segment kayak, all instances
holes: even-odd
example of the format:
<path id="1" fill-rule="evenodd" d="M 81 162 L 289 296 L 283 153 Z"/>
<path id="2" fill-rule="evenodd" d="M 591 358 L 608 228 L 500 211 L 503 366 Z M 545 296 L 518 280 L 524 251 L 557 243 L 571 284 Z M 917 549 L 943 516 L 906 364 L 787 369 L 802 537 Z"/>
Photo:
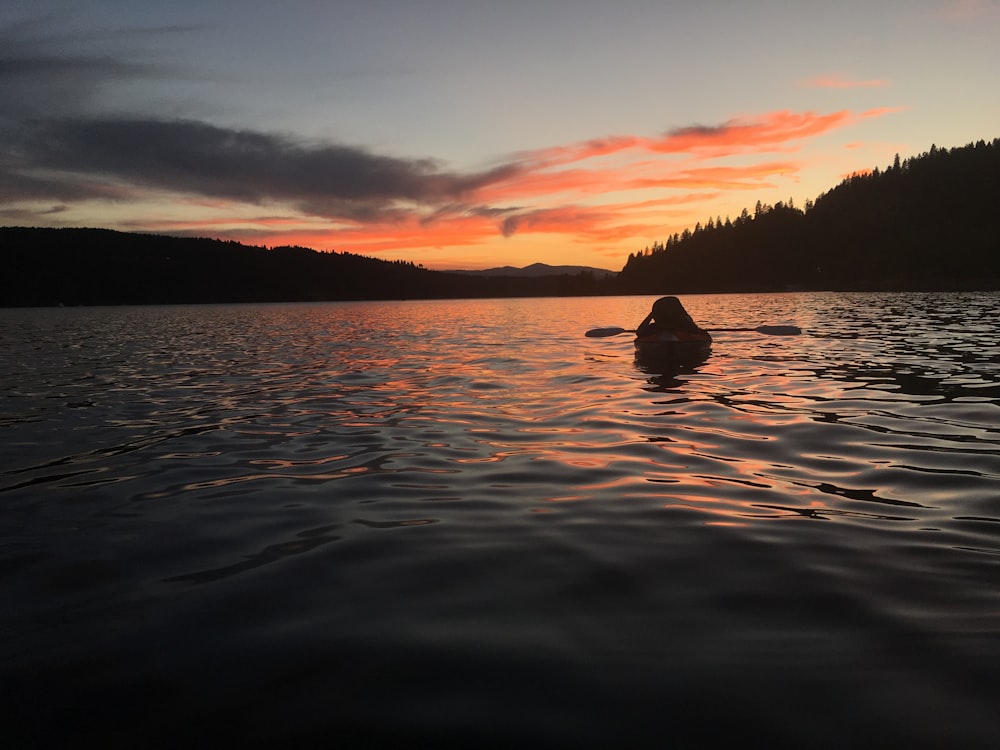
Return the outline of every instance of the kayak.
<path id="1" fill-rule="evenodd" d="M 649 361 L 676 364 L 694 363 L 707 357 L 711 349 L 712 337 L 707 331 L 680 331 L 658 332 L 643 336 L 636 336 L 634 343 L 637 357 Z"/>

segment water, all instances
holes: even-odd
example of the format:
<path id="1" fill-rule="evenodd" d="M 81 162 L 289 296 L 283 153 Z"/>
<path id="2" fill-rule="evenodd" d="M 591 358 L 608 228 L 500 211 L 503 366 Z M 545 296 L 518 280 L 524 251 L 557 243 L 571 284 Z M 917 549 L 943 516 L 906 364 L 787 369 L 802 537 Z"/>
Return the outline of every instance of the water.
<path id="1" fill-rule="evenodd" d="M 673 373 L 635 363 L 630 338 L 584 339 L 587 328 L 638 323 L 652 298 L 507 300 L 0 311 L 0 425 L 0 672 L 3 746 L 271 745 L 636 747 L 703 746 L 735 736 L 753 746 L 997 746 L 1000 728 L 1000 347 L 998 294 L 789 294 L 696 296 L 684 299 L 694 318 L 710 328 L 794 323 L 806 330 L 800 337 L 719 332 L 710 358 Z"/>

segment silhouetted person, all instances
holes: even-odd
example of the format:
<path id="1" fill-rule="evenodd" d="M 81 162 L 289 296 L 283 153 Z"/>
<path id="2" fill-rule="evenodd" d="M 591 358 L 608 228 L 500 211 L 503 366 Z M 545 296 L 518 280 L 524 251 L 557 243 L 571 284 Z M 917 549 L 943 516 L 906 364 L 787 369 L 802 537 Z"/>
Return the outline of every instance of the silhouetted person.
<path id="1" fill-rule="evenodd" d="M 678 332 L 705 333 L 693 320 L 676 296 L 666 296 L 655 301 L 649 314 L 636 329 L 637 336 L 647 336 L 655 333 L 668 332 Z"/>

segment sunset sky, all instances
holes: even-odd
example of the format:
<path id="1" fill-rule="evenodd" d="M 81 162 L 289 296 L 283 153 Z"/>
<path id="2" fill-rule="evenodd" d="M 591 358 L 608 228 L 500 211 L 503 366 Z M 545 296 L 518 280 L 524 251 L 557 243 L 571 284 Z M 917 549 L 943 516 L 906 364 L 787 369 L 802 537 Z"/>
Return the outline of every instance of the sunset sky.
<path id="1" fill-rule="evenodd" d="M 288 0 L 284 1 L 174 0 L 154 4 L 119 0 L 13 0 L 0 7 L 0 226 L 101 226 L 123 230 L 215 237 L 268 246 L 291 244 L 410 261 L 435 269 L 480 268 L 541 262 L 621 269 L 629 254 L 712 217 L 736 217 L 744 207 L 792 199 L 800 207 L 849 175 L 924 152 L 1000 136 L 1000 0 L 843 0 L 839 2 L 696 0 Z"/>

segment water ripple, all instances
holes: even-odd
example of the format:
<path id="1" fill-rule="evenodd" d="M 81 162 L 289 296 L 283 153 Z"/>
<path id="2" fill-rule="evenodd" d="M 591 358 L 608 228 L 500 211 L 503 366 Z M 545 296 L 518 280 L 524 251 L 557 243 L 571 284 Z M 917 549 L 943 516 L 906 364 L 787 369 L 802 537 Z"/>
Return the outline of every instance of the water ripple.
<path id="1" fill-rule="evenodd" d="M 608 746 L 621 739 L 609 726 L 634 726 L 641 737 L 659 737 L 664 704 L 686 706 L 669 717 L 677 726 L 739 706 L 740 720 L 801 747 L 823 726 L 835 746 L 857 736 L 887 736 L 891 744 L 985 746 L 998 735 L 992 665 L 1000 658 L 1000 510 L 1000 340 L 995 335 L 998 294 L 906 295 L 793 294 L 696 296 L 684 301 L 697 319 L 716 328 L 792 323 L 806 330 L 796 338 L 720 332 L 706 360 L 669 373 L 635 361 L 629 339 L 585 339 L 586 328 L 640 320 L 650 299 L 518 300 L 16 311 L 0 314 L 3 453 L 0 457 L 0 571 L 4 676 L 22 685 L 20 709 L 40 726 L 60 720 L 84 726 L 106 706 L 133 705 L 134 726 L 165 728 L 215 715 L 261 740 L 284 744 L 300 728 L 397 726 L 401 736 L 461 737 L 473 724 L 491 736 L 581 738 Z"/>

